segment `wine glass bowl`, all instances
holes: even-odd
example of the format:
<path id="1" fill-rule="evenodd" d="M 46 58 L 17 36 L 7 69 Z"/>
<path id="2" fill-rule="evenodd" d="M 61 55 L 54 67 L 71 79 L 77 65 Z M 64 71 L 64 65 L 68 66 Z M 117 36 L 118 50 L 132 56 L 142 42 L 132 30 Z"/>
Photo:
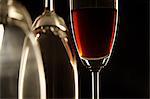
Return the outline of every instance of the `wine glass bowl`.
<path id="1" fill-rule="evenodd" d="M 43 13 L 35 19 L 32 26 L 32 30 L 35 36 L 37 41 L 39 42 L 43 58 L 45 70 L 46 71 L 47 91 L 48 98 L 73 98 L 78 99 L 78 83 L 76 66 L 76 62 L 74 54 L 73 54 L 69 45 L 69 42 L 67 34 L 68 30 L 66 25 L 62 17 L 58 16 L 55 12 L 54 8 L 53 7 L 53 0 L 45 0 L 45 8 Z M 48 1 L 50 4 L 50 9 L 48 9 Z M 69 81 L 67 80 L 68 78 L 69 80 Z M 68 83 L 68 87 L 67 85 Z"/>
<path id="2" fill-rule="evenodd" d="M 91 70 L 95 70 L 95 69 L 99 70 L 101 66 L 103 66 L 102 67 L 106 65 L 108 61 L 112 51 L 113 45 L 115 38 L 116 31 L 117 13 L 116 3 L 111 0 L 89 0 L 89 2 L 85 2 L 84 0 L 76 1 L 71 0 L 70 4 L 71 16 L 71 20 L 73 33 L 76 44 L 77 49 L 80 57 L 81 58 L 83 63 L 89 68 L 91 68 Z"/>
<path id="3" fill-rule="evenodd" d="M 28 26 L 31 25 L 31 19 L 27 17 L 30 15 L 26 14 L 26 17 L 24 16 L 26 12 L 22 6 L 14 1 L 10 0 L 1 0 L 0 3 L 0 27 L 1 25 L 0 32 L 0 98 L 8 98 L 17 97 L 17 80 L 19 76 L 18 73 L 20 66 L 21 57 L 24 39 L 25 38 L 27 34 L 26 34 L 29 28 Z M 19 8 L 21 9 L 18 9 Z"/>
<path id="4" fill-rule="evenodd" d="M 41 57 L 40 50 L 34 36 L 31 32 L 31 28 L 32 22 L 30 16 L 28 12 L 23 5 L 14 0 L 0 0 L 0 52 L 0 98 L 16 98 L 20 99 L 27 98 L 36 98 L 43 97 L 40 99 L 45 99 L 45 86 L 45 80 L 43 68 L 43 65 Z M 31 83 L 29 84 L 28 82 L 32 82 L 33 85 L 31 90 Z"/>
<path id="5" fill-rule="evenodd" d="M 32 30 L 36 37 L 38 40 L 38 38 L 40 35 L 40 33 L 46 33 L 46 31 L 51 31 L 55 36 L 59 36 L 61 40 L 64 45 L 64 47 L 65 47 L 70 59 L 71 63 L 74 64 L 75 62 L 75 55 L 76 54 L 72 53 L 70 46 L 67 44 L 69 43 L 67 34 L 68 30 L 67 26 L 66 26 L 65 22 L 62 17 L 58 16 L 55 12 L 54 10 L 50 10 L 52 11 L 45 9 L 43 13 L 41 14 L 43 15 L 38 16 L 35 20 L 32 26 Z"/>

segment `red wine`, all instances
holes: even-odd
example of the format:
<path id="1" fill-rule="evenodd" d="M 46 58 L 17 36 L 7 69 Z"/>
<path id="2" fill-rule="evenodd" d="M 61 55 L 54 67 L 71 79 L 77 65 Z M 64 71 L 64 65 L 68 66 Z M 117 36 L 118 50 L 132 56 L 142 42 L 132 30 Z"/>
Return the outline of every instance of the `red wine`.
<path id="1" fill-rule="evenodd" d="M 72 10 L 72 16 L 74 32 L 75 37 L 78 49 L 78 50 L 80 57 L 85 58 L 99 58 L 107 56 L 110 52 L 112 48 L 114 37 L 116 22 L 116 9 L 110 8 L 84 8 L 82 9 L 78 9 Z"/>

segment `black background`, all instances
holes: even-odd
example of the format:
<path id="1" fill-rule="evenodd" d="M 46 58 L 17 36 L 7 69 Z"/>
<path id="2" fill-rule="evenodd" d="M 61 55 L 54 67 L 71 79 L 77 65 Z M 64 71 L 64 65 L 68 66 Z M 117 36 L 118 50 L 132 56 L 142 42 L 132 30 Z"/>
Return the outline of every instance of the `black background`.
<path id="1" fill-rule="evenodd" d="M 148 0 L 119 0 L 119 19 L 118 32 L 114 49 L 110 62 L 109 62 L 107 67 L 102 70 L 101 75 L 101 85 L 102 97 L 107 98 L 148 98 L 149 96 L 149 4 Z M 90 91 L 91 89 L 89 87 L 91 83 L 91 78 L 90 74 L 79 61 L 77 65 L 80 65 L 79 70 L 79 79 L 81 95 L 79 96 L 82 97 L 86 98 L 90 97 Z M 44 0 L 17 0 L 20 1 L 27 8 L 31 16 L 32 20 L 33 20 L 39 15 L 42 13 L 44 4 Z M 56 1 L 55 6 L 56 13 L 60 16 L 64 18 L 69 28 L 69 0 L 54 0 Z"/>

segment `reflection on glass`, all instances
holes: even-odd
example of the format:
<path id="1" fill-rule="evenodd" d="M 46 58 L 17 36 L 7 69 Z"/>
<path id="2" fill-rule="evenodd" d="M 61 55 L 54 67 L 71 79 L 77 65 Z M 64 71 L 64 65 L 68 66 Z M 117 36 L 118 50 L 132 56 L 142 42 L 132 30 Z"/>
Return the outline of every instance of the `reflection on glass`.
<path id="1" fill-rule="evenodd" d="M 25 38 L 24 43 L 22 55 L 21 65 L 20 69 L 19 82 L 19 99 L 29 98 L 33 99 L 37 98 L 35 99 L 46 99 L 46 92 L 45 77 L 44 73 L 43 64 L 41 60 L 42 60 L 40 55 L 39 53 L 40 53 L 38 49 L 38 47 L 35 47 L 31 44 L 33 43 L 37 45 L 37 43 L 35 39 L 32 40 L 34 41 L 29 40 L 29 38 Z M 38 58 L 35 58 L 36 57 Z"/>
<path id="2" fill-rule="evenodd" d="M 46 91 L 45 78 L 42 60 L 41 57 L 39 48 L 34 36 L 31 32 L 30 34 L 31 21 L 30 17 L 28 13 L 23 6 L 12 0 L 0 0 L 0 98 L 5 99 L 10 99 L 14 98 L 16 99 L 18 96 L 18 99 L 27 99 L 31 98 L 38 99 L 46 99 Z"/>
<path id="3" fill-rule="evenodd" d="M 1 32 L 0 39 L 0 51 L 1 49 L 2 44 L 4 33 L 4 28 L 3 24 L 0 24 L 0 34 Z"/>

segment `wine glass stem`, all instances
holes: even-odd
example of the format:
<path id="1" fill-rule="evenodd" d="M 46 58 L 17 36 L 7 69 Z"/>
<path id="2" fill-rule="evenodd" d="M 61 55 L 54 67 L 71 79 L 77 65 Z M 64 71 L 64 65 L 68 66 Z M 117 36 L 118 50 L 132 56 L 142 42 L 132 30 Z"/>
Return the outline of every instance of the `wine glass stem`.
<path id="1" fill-rule="evenodd" d="M 45 8 L 48 8 L 48 0 L 45 0 Z"/>
<path id="2" fill-rule="evenodd" d="M 54 9 L 54 0 L 50 0 L 50 11 L 53 11 Z"/>
<path id="3" fill-rule="evenodd" d="M 99 83 L 100 85 L 99 81 L 99 77 L 100 71 L 94 71 L 90 72 L 92 73 L 92 99 L 99 99 L 100 96 L 98 95 L 100 94 L 99 89 L 100 88 Z"/>
<path id="4" fill-rule="evenodd" d="M 53 11 L 54 9 L 54 0 L 45 0 L 45 8 L 48 8 L 48 3 L 50 6 L 50 11 Z"/>

